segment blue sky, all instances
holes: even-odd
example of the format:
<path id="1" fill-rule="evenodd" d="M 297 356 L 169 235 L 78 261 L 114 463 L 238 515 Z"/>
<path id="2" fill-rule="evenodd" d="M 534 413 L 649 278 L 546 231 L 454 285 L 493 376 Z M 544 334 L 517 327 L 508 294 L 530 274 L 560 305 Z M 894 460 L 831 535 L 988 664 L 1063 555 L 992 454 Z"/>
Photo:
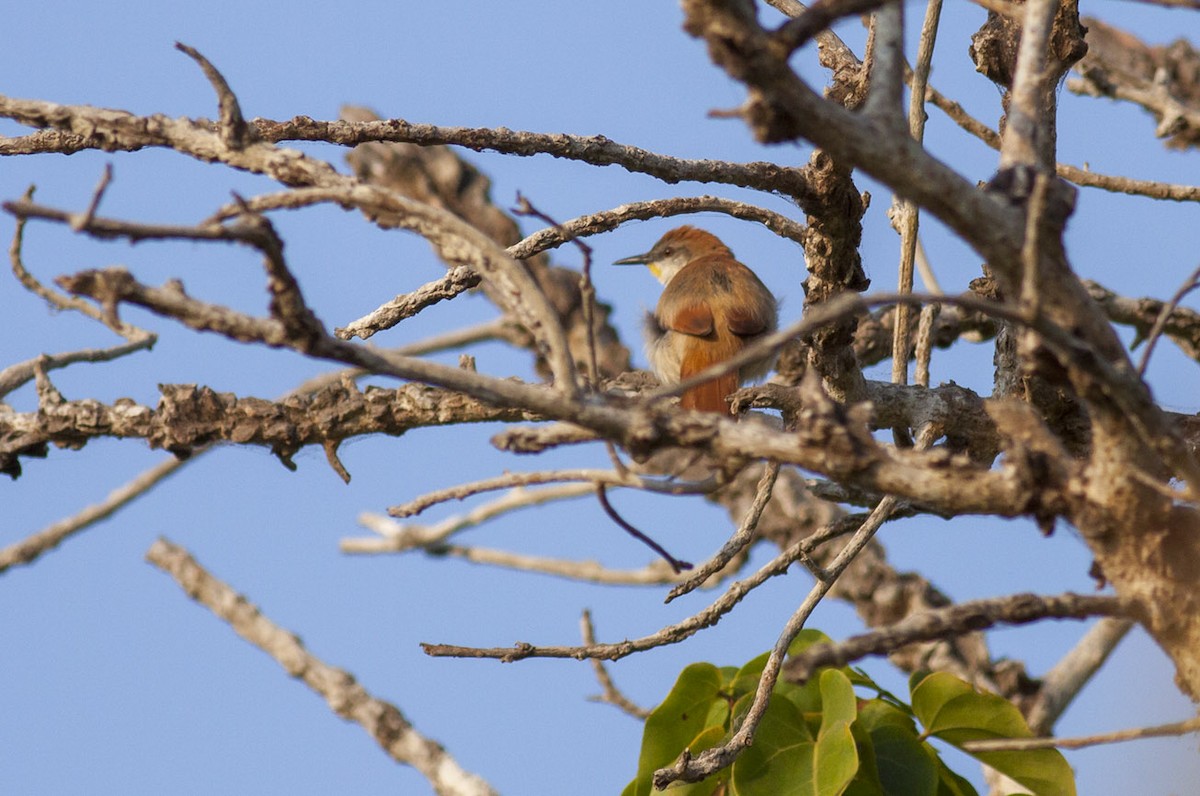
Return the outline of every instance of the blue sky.
<path id="1" fill-rule="evenodd" d="M 133 506 L 30 566 L 0 575 L 0 793 L 428 793 L 422 777 L 391 762 L 359 728 L 333 716 L 321 700 L 192 601 L 141 557 L 156 536 L 170 536 L 334 666 L 344 667 L 504 793 L 614 793 L 633 775 L 641 726 L 613 709 L 585 701 L 598 690 L 588 665 L 570 661 L 483 662 L 428 659 L 419 641 L 490 645 L 576 642 L 579 611 L 591 607 L 602 640 L 643 635 L 701 609 L 711 592 L 663 606 L 658 589 L 611 589 L 418 557 L 346 557 L 336 550 L 340 538 L 366 534 L 354 518 L 451 484 L 513 470 L 607 461 L 596 448 L 516 461 L 488 446 L 492 426 L 356 441 L 341 452 L 354 481 L 343 486 L 318 451 L 302 451 L 291 474 L 264 451 L 222 449 L 202 458 Z M 593 134 L 677 156 L 804 163 L 808 145 L 757 146 L 740 122 L 708 118 L 709 109 L 735 107 L 744 95 L 681 30 L 677 4 L 626 0 L 599 5 L 523 1 L 512 3 L 207 3 L 38 3 L 14 4 L 0 30 L 0 94 L 179 116 L 216 116 L 214 97 L 198 69 L 172 46 L 177 39 L 198 48 L 225 74 L 248 116 L 335 118 L 342 103 L 357 103 L 409 121 Z M 1086 549 L 1068 528 L 1044 540 L 1028 522 L 918 520 L 886 527 L 879 536 L 897 567 L 917 569 L 957 599 L 1024 591 L 1091 590 Z M 116 174 L 100 212 L 127 219 L 195 224 L 237 191 L 247 196 L 276 189 L 270 182 L 159 151 L 8 159 L 0 164 L 0 197 L 14 199 L 32 182 L 46 204 L 80 210 L 107 162 Z M 321 319 L 338 326 L 443 272 L 425 243 L 406 232 L 382 232 L 335 208 L 274 217 L 293 267 Z M 66 398 L 157 400 L 158 383 L 196 382 L 241 395 L 277 396 L 324 367 L 297 355 L 236 345 L 130 310 L 126 317 L 161 334 L 155 349 L 109 365 L 78 365 L 53 376 Z M 1200 237 L 1195 208 L 1082 190 L 1067 239 L 1075 270 L 1124 294 L 1168 296 L 1195 266 Z M 47 225 L 29 226 L 25 262 L 41 277 L 121 263 L 152 284 L 181 277 L 191 294 L 261 314 L 266 306 L 261 269 L 253 254 L 222 245 L 92 243 Z M 28 462 L 21 480 L 0 484 L 2 546 L 101 498 L 164 456 L 136 442 L 103 441 Z M 796 215 L 784 201 L 715 186 L 665 186 L 650 178 L 558 160 L 467 153 L 492 180 L 495 200 L 509 205 L 519 191 L 560 220 L 642 199 L 715 192 Z M 1153 138 L 1153 119 L 1135 108 L 1063 92 L 1059 160 L 1109 173 L 1194 184 L 1200 180 L 1196 154 L 1167 152 Z M 809 583 L 796 574 L 764 588 L 715 628 L 679 646 L 621 661 L 611 670 L 632 699 L 652 705 L 691 660 L 737 665 L 769 646 Z M 1058 726 L 1067 735 L 1182 719 L 1191 708 L 1172 686 L 1169 662 L 1143 634 L 1134 633 Z M 648 559 L 590 500 L 507 517 L 471 533 L 468 543 L 638 567 Z M 1180 793 L 1200 776 L 1195 739 L 1140 742 L 1071 754 L 1083 793 Z M 85 319 L 56 315 L 10 280 L 1 292 L 0 366 L 48 352 L 111 344 L 111 335 Z M 647 247 L 678 219 L 632 224 L 595 240 L 597 291 L 615 306 L 615 324 L 636 351 L 640 312 L 656 300 L 656 285 L 645 272 L 600 266 Z M 686 559 L 701 560 L 729 535 L 729 519 L 697 501 L 670 502 L 617 492 L 617 507 Z M 965 49 L 984 12 L 965 2 L 948 2 L 931 82 L 994 125 L 1000 95 L 972 69 Z M 707 215 L 695 221 L 719 234 L 784 300 L 784 321 L 799 316 L 803 267 L 797 249 L 753 225 Z M 1043 672 L 1079 638 L 1082 625 L 1060 623 L 993 634 L 992 648 Z M 1087 10 L 1159 44 L 1196 30 L 1194 15 L 1126 2 L 1094 2 Z M 877 289 L 893 285 L 898 241 L 886 222 L 887 190 L 861 179 L 872 195 L 862 256 Z M 938 155 L 973 179 L 987 179 L 997 157 L 931 109 L 926 141 Z M 1196 412 L 1197 368 L 1164 343 L 1149 369 L 1154 392 L 1172 410 Z M 495 315 L 482 296 L 437 306 L 376 341 L 394 345 Z M 944 289 L 960 290 L 979 273 L 978 257 L 925 218 L 922 234 Z M 991 349 L 965 346 L 933 356 L 933 377 L 988 391 Z M 481 372 L 529 376 L 526 358 L 488 344 L 474 350 Z M 848 607 L 831 602 L 818 610 L 813 623 L 836 637 L 860 628 Z M 867 669 L 899 688 L 903 679 L 880 660 Z M 824 79 L 807 50 L 795 60 L 815 83 Z M 344 169 L 337 147 L 304 147 Z M 28 387 L 9 398 L 23 412 L 36 406 Z M 862 32 L 853 21 L 840 29 L 860 53 Z M 555 261 L 577 266 L 577 252 L 564 247 Z M 430 522 L 462 508 L 454 505 L 430 512 Z"/>

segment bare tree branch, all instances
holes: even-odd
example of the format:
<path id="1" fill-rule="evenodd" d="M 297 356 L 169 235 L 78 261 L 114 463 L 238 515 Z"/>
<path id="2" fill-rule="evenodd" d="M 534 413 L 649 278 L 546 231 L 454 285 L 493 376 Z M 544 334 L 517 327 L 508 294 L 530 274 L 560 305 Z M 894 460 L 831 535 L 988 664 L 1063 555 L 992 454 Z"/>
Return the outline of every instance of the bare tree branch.
<path id="1" fill-rule="evenodd" d="M 654 772 L 654 784 L 657 789 L 665 789 L 672 781 L 697 782 L 730 765 L 752 743 L 757 727 L 765 714 L 789 647 L 804 626 L 816 606 L 857 555 L 861 552 L 877 531 L 890 517 L 897 501 L 889 496 L 880 501 L 840 551 L 825 572 L 818 576 L 817 581 L 794 614 L 789 619 L 771 651 L 762 671 L 753 701 L 731 738 L 693 757 L 687 750 L 673 765 Z"/>
<path id="2" fill-rule="evenodd" d="M 360 514 L 359 523 L 378 534 L 378 538 L 344 539 L 339 546 L 343 553 L 396 553 L 437 546 L 460 531 L 475 527 L 495 517 L 514 511 L 554 501 L 576 498 L 591 495 L 595 488 L 589 483 L 561 484 L 532 491 L 524 487 L 515 487 L 503 496 L 462 514 L 454 515 L 432 525 L 401 524 L 386 516 L 370 513 Z"/>
<path id="3" fill-rule="evenodd" d="M 973 753 L 1004 751 L 1026 751 L 1049 748 L 1072 749 L 1084 748 L 1089 746 L 1130 741 L 1148 738 L 1183 735 L 1200 731 L 1200 716 L 1183 721 L 1149 727 L 1132 729 L 1075 738 L 1021 738 L 969 741 L 963 744 L 963 750 Z"/>
<path id="4" fill-rule="evenodd" d="M 199 66 L 217 94 L 220 124 L 220 132 L 222 141 L 228 148 L 241 149 L 254 140 L 254 133 L 246 124 L 236 97 L 226 80 L 212 63 L 195 49 L 180 42 L 176 42 L 175 48 L 193 59 Z"/>
<path id="5" fill-rule="evenodd" d="M 439 302 L 453 298 L 470 289 L 478 286 L 483 279 L 475 272 L 463 265 L 450 269 L 442 278 L 426 284 L 412 292 L 396 297 L 365 316 L 348 324 L 343 328 L 335 329 L 335 335 L 342 339 L 347 340 L 357 337 L 364 340 L 381 331 L 391 328 L 403 320 L 415 315 L 427 307 Z"/>
<path id="6" fill-rule="evenodd" d="M 911 616 L 885 629 L 852 637 L 843 642 L 815 645 L 789 660 L 782 669 L 788 682 L 804 683 L 820 668 L 828 666 L 842 666 L 870 655 L 881 655 L 918 641 L 926 641 L 989 628 L 999 624 L 1022 624 L 1049 618 L 1066 619 L 1082 619 L 1094 616 L 1126 617 L 1134 612 L 1133 606 L 1117 597 L 1103 596 L 1083 596 L 1070 593 L 1056 596 L 1021 594 L 998 598 L 965 602 Z"/>
<path id="7" fill-rule="evenodd" d="M 139 149 L 148 146 L 168 147 L 205 161 L 216 161 L 277 179 L 290 187 L 314 187 L 331 192 L 333 201 L 365 210 L 377 223 L 413 230 L 430 240 L 446 262 L 471 266 L 490 282 L 496 284 L 507 302 L 503 309 L 514 313 L 539 342 L 556 378 L 556 387 L 570 395 L 576 394 L 574 368 L 558 316 L 551 309 L 527 270 L 507 255 L 495 241 L 447 211 L 338 174 L 329 164 L 259 141 L 236 150 L 226 147 L 207 126 L 190 120 L 155 116 L 153 124 L 126 112 L 0 97 L 0 115 L 36 127 L 87 127 L 89 142 L 98 147 Z"/>
<path id="8" fill-rule="evenodd" d="M 768 579 L 786 573 L 791 564 L 827 541 L 849 532 L 861 524 L 861 517 L 853 517 L 830 524 L 783 551 L 751 576 L 730 585 L 723 595 L 703 611 L 683 621 L 663 628 L 652 635 L 622 642 L 591 644 L 580 647 L 548 646 L 539 647 L 523 642 L 504 648 L 480 648 L 443 644 L 422 644 L 422 649 L 429 655 L 436 657 L 490 658 L 508 662 L 534 657 L 617 660 L 640 651 L 680 642 L 700 631 L 715 624 L 750 592 Z"/>
<path id="9" fill-rule="evenodd" d="M 669 602 L 693 591 L 729 565 L 738 555 L 748 548 L 753 540 L 759 519 L 770 499 L 780 468 L 778 463 L 768 463 L 763 469 L 763 473 L 758 485 L 754 500 L 738 528 L 717 553 L 692 573 L 685 581 L 674 588 L 668 593 L 665 602 Z"/>
<path id="10" fill-rule="evenodd" d="M 412 383 L 393 390 L 375 387 L 360 391 L 339 383 L 324 388 L 308 396 L 293 396 L 281 402 L 221 393 L 194 385 L 160 385 L 162 396 L 154 409 L 125 399 L 110 406 L 91 399 L 43 405 L 37 413 L 19 413 L 0 405 L 0 455 L 10 455 L 26 445 L 52 443 L 80 447 L 90 439 L 104 437 L 145 439 L 151 445 L 185 457 L 205 445 L 221 441 L 266 447 L 287 464 L 299 448 L 369 434 L 399 435 L 414 428 L 455 423 L 529 419 L 527 412 L 498 409 L 462 395 Z"/>
<path id="11" fill-rule="evenodd" d="M 602 661 L 592 659 L 592 663 L 594 672 L 603 690 L 602 695 L 592 698 L 596 701 L 612 704 L 623 712 L 639 720 L 644 720 L 650 715 L 650 711 L 637 705 L 623 695 L 616 686 Z M 581 618 L 581 634 L 584 645 L 589 646 L 597 644 L 590 612 L 585 610 Z"/>
<path id="12" fill-rule="evenodd" d="M 74 515 L 54 523 L 16 543 L 0 550 L 0 574 L 14 566 L 31 563 L 75 534 L 109 517 L 152 488 L 184 465 L 187 460 L 172 457 L 143 472 L 130 481 L 111 492 L 103 501 L 89 506 Z"/>
<path id="13" fill-rule="evenodd" d="M 904 9 L 902 1 L 889 0 L 880 4 L 871 19 L 874 47 L 869 76 L 870 88 L 863 110 L 883 130 L 897 131 L 901 128 L 903 117 L 901 108 L 904 67 L 903 45 L 904 31 Z"/>
<path id="14" fill-rule="evenodd" d="M 456 486 L 430 493 L 401 505 L 390 507 L 387 513 L 394 517 L 407 517 L 416 515 L 436 504 L 452 500 L 460 500 L 473 495 L 488 491 L 548 483 L 583 482 L 595 485 L 621 486 L 672 495 L 703 494 L 715 488 L 716 482 L 689 483 L 685 482 L 647 479 L 632 473 L 602 470 L 553 470 L 540 472 L 511 473 L 471 483 Z"/>
<path id="15" fill-rule="evenodd" d="M 611 210 L 593 213 L 563 222 L 556 228 L 546 228 L 530 235 L 509 249 L 511 255 L 519 259 L 564 243 L 571 238 L 588 236 L 611 230 L 628 221 L 704 212 L 721 212 L 740 219 L 758 222 L 780 236 L 799 243 L 805 241 L 805 227 L 783 215 L 747 203 L 711 196 L 681 197 L 625 204 Z"/>
<path id="16" fill-rule="evenodd" d="M 587 137 L 482 128 L 442 127 L 396 119 L 362 122 L 323 122 L 304 117 L 296 117 L 285 122 L 257 119 L 252 122 L 266 141 L 319 141 L 349 146 L 370 142 L 395 142 L 428 145 L 455 145 L 478 151 L 490 150 L 518 156 L 545 154 L 600 166 L 617 165 L 631 172 L 648 174 L 670 184 L 686 181 L 727 184 L 783 194 L 802 203 L 809 194 L 807 171 L 763 162 L 736 164 L 712 160 L 687 160 L 662 155 L 612 141 L 602 136 Z"/>
<path id="17" fill-rule="evenodd" d="M 1042 686 L 1032 707 L 1028 713 L 1028 725 L 1037 736 L 1049 734 L 1062 713 L 1103 664 L 1119 643 L 1133 626 L 1132 619 L 1105 617 L 1092 626 L 1078 643 L 1043 678 Z"/>
<path id="18" fill-rule="evenodd" d="M 1047 51 L 1053 25 L 1059 9 L 1059 0 L 1031 0 L 1025 4 L 1018 52 L 1010 94 L 1005 130 L 1001 138 L 1000 168 L 1009 168 L 1022 163 L 1044 171 L 1052 170 L 1055 163 L 1053 95 L 1054 84 L 1048 71 Z"/>
<path id="19" fill-rule="evenodd" d="M 277 626 L 244 597 L 210 574 L 184 549 L 160 538 L 147 552 L 147 560 L 174 578 L 188 595 L 228 623 L 243 638 L 275 659 L 289 675 L 301 680 L 325 699 L 333 711 L 345 719 L 360 724 L 394 761 L 413 767 L 428 779 L 436 793 L 446 796 L 490 796 L 496 792 L 481 778 L 462 769 L 440 744 L 421 735 L 394 705 L 372 696 L 346 671 L 331 667 L 311 654 L 295 635 Z"/>
<path id="20" fill-rule="evenodd" d="M 1174 342 L 1190 358 L 1200 361 L 1200 313 L 1184 307 L 1176 307 L 1164 315 L 1168 303 L 1150 297 L 1130 298 L 1119 296 L 1096 282 L 1086 279 L 1085 284 L 1092 298 L 1097 301 L 1114 323 L 1131 326 L 1137 331 L 1134 347 L 1144 341 L 1161 318 L 1166 317 L 1162 333 Z"/>
<path id="21" fill-rule="evenodd" d="M 1079 63 L 1076 70 L 1082 77 L 1067 81 L 1067 88 L 1077 94 L 1107 97 L 1137 104 L 1153 114 L 1157 122 L 1155 135 L 1165 139 L 1169 147 L 1183 149 L 1200 145 L 1200 82 L 1197 70 L 1200 65 L 1200 53 L 1183 38 L 1168 46 L 1148 46 L 1132 35 L 1094 18 L 1084 18 L 1088 31 L 1089 52 Z"/>

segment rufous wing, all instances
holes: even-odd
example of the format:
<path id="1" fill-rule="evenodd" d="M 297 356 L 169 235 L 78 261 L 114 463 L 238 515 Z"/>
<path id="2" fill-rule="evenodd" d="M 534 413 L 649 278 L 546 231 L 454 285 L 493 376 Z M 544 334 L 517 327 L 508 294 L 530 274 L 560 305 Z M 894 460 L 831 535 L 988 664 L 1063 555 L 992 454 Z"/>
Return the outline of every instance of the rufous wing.
<path id="1" fill-rule="evenodd" d="M 770 330 L 774 322 L 772 317 L 762 308 L 755 307 L 749 310 L 730 309 L 726 314 L 727 326 L 732 333 L 741 337 L 750 337 L 762 334 Z"/>
<path id="2" fill-rule="evenodd" d="M 666 327 L 674 331 L 684 334 L 699 337 L 704 337 L 712 334 L 715 328 L 713 314 L 709 307 L 703 303 L 693 303 L 677 309 L 666 307 L 665 317 L 660 318 Z"/>

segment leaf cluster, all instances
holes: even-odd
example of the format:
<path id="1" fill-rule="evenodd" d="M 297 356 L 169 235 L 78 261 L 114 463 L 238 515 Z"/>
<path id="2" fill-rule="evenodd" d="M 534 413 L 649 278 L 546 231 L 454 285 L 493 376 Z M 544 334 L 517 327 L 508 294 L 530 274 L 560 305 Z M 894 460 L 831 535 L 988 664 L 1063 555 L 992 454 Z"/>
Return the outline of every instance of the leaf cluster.
<path id="1" fill-rule="evenodd" d="M 1030 737 L 1032 733 L 1018 709 L 998 695 L 983 692 L 945 672 L 913 674 L 908 703 L 885 690 L 859 669 L 826 667 L 804 685 L 779 682 L 752 743 L 729 768 L 702 782 L 672 785 L 671 793 L 699 796 L 977 796 L 972 784 L 948 767 L 930 740 L 934 738 L 961 749 L 968 742 L 989 739 Z M 636 776 L 623 791 L 623 796 L 648 796 L 653 793 L 653 772 L 674 762 L 682 754 L 694 755 L 728 740 L 752 703 L 768 654 L 764 653 L 738 668 L 698 662 L 685 667 L 668 695 L 646 720 Z M 967 752 L 1030 790 L 1036 796 L 1075 796 L 1073 773 L 1060 751 L 1045 749 L 1029 752 Z M 830 640 L 822 632 L 806 628 L 792 644 L 790 655 Z M 872 696 L 859 696 L 854 689 L 872 692 Z"/>

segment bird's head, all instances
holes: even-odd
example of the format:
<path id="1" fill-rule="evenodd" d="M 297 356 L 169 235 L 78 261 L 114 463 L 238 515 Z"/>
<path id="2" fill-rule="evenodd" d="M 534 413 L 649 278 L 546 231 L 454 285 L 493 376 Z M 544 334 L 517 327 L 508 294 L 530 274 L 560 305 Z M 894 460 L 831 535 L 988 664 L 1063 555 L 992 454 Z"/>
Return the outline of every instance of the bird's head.
<path id="1" fill-rule="evenodd" d="M 644 264 L 659 281 L 665 285 L 688 263 L 702 256 L 713 254 L 723 254 L 733 258 L 732 252 L 715 236 L 703 230 L 690 226 L 682 226 L 668 232 L 646 253 L 615 260 L 614 265 Z"/>

